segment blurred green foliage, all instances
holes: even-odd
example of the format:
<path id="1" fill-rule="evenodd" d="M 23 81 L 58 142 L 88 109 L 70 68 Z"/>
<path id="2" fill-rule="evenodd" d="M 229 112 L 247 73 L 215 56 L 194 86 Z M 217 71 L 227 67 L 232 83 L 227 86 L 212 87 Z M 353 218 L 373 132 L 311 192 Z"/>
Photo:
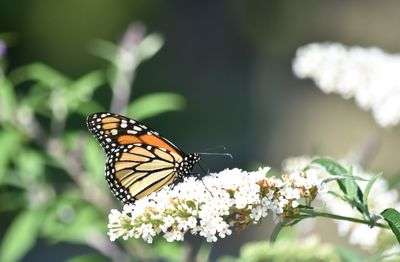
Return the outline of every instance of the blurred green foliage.
<path id="1" fill-rule="evenodd" d="M 117 102 L 123 113 L 141 120 L 169 111 L 182 110 L 185 104 L 183 97 L 173 93 L 151 93 L 129 102 L 130 91 L 137 66 L 157 53 L 163 43 L 162 38 L 155 34 L 144 36 L 137 32 L 138 26 L 133 26 L 125 33 L 136 36 L 136 42 L 123 42 L 118 45 L 99 40 L 95 52 L 108 60 L 109 68 L 94 70 L 75 80 L 43 63 L 32 63 L 8 72 L 6 66 L 6 58 L 1 56 L 0 85 L 0 220 L 8 225 L 0 246 L 0 261 L 9 262 L 21 260 L 35 245 L 38 239 L 43 239 L 50 243 L 73 243 L 90 247 L 98 252 L 68 259 L 68 261 L 121 261 L 140 260 L 144 258 L 157 258 L 138 242 L 134 241 L 118 244 L 109 241 L 106 234 L 107 226 L 107 215 L 110 209 L 119 205 L 108 189 L 104 177 L 104 153 L 86 128 L 86 116 L 91 113 L 107 110 L 111 103 Z M 129 90 L 122 90 L 128 98 L 126 105 L 119 103 L 115 96 L 118 91 L 118 81 L 123 83 Z M 159 250 L 174 250 L 175 260 L 180 253 L 176 249 L 166 248 L 159 244 Z M 98 93 L 104 98 L 101 102 L 92 98 Z M 172 252 L 159 252 L 170 257 Z M 127 51 L 124 44 L 131 48 Z"/>
<path id="2" fill-rule="evenodd" d="M 278 237 L 277 241 L 273 243 L 269 241 L 250 242 L 243 246 L 238 257 L 225 256 L 218 260 L 218 262 L 259 262 L 263 261 L 276 262 L 289 262 L 294 261 L 298 262 L 303 261 L 317 261 L 321 262 L 326 261 L 332 262 L 336 261 L 349 262 L 359 262 L 363 261 L 376 262 L 381 261 L 384 257 L 382 254 L 366 257 L 359 254 L 344 247 L 321 242 L 321 241 L 317 235 L 312 235 L 299 240 L 293 228 L 285 228 Z M 398 261 L 397 258 L 386 257 L 387 261 Z"/>
<path id="3" fill-rule="evenodd" d="M 341 261 L 339 257 L 335 252 L 335 247 L 328 244 L 322 244 L 316 236 L 312 236 L 302 240 L 296 239 L 293 230 L 287 229 L 281 233 L 277 241 L 274 243 L 268 241 L 254 242 L 249 243 L 243 246 L 240 251 L 240 256 L 236 258 L 230 257 L 224 257 L 218 260 L 220 262 L 258 262 L 263 261 L 280 262 L 299 261 L 297 262 L 306 261 L 316 261 L 320 262 L 327 261 L 332 262 L 337 261 Z"/>

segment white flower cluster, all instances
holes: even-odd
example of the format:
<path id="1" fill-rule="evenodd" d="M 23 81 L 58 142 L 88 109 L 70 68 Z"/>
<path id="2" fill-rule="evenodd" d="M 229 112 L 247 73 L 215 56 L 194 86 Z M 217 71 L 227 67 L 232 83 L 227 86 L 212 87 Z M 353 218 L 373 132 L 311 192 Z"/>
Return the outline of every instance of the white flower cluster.
<path id="1" fill-rule="evenodd" d="M 312 78 L 320 89 L 326 93 L 337 93 L 342 95 L 346 99 L 354 97 L 355 101 L 363 110 L 371 110 L 374 117 L 378 124 L 383 127 L 387 127 L 397 125 L 400 120 L 400 73 L 400 54 L 388 54 L 377 48 L 347 47 L 341 44 L 335 43 L 314 43 L 298 48 L 293 64 L 293 70 L 296 76 L 300 78 Z"/>
<path id="2" fill-rule="evenodd" d="M 248 172 L 237 169 L 227 169 L 218 173 L 214 173 L 204 177 L 203 181 L 197 180 L 193 177 L 186 178 L 184 182 L 177 184 L 174 188 L 166 187 L 159 191 L 137 201 L 131 205 L 125 205 L 122 212 L 112 209 L 109 218 L 109 236 L 112 241 L 120 237 L 127 239 L 132 237 L 141 238 L 150 243 L 156 235 L 162 235 L 168 241 L 182 241 L 186 232 L 203 236 L 209 242 L 214 242 L 232 233 L 232 229 L 240 230 L 252 223 L 256 223 L 271 213 L 276 222 L 282 218 L 294 213 L 302 199 L 313 200 L 318 192 L 319 185 L 315 177 L 309 178 L 304 173 L 298 172 L 291 175 L 283 175 L 282 179 L 266 176 L 270 168 L 260 168 L 257 172 Z"/>
<path id="3" fill-rule="evenodd" d="M 377 246 L 380 240 L 391 237 L 390 231 L 377 227 L 372 228 L 368 225 L 342 220 L 333 220 L 337 225 L 339 235 L 349 237 L 349 242 L 366 249 L 370 249 Z M 377 215 L 385 209 L 390 208 L 400 209 L 400 203 L 398 193 L 395 189 L 390 189 L 387 181 L 383 178 L 379 177 L 374 184 L 369 194 L 368 201 L 368 207 L 371 215 Z M 354 208 L 333 194 L 319 194 L 319 196 L 324 203 L 326 208 L 329 212 L 343 216 L 363 219 L 362 215 Z M 308 165 L 306 173 L 311 173 L 318 176 L 321 179 L 332 178 L 323 167 L 315 166 L 308 166 L 311 162 L 313 158 L 306 156 L 288 158 L 284 161 L 282 168 L 288 172 L 293 172 L 293 170 L 302 170 Z M 357 180 L 357 184 L 364 193 L 364 191 L 369 179 L 373 177 L 372 173 L 367 172 L 357 165 L 352 165 L 343 161 L 339 161 L 346 169 L 351 166 L 353 175 L 360 178 L 363 178 L 367 181 Z M 341 191 L 337 184 L 332 182 L 327 185 L 329 191 L 340 195 Z"/>

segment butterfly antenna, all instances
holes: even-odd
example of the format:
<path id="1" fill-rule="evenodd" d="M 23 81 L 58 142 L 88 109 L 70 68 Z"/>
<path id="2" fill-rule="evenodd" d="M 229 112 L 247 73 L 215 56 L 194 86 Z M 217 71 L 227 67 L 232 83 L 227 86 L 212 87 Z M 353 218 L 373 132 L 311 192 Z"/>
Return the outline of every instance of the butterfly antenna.
<path id="1" fill-rule="evenodd" d="M 204 155 L 208 155 L 223 156 L 227 156 L 231 158 L 232 160 L 233 158 L 233 156 L 229 153 L 215 153 L 207 152 L 203 152 L 201 153 L 197 153 L 201 156 Z"/>

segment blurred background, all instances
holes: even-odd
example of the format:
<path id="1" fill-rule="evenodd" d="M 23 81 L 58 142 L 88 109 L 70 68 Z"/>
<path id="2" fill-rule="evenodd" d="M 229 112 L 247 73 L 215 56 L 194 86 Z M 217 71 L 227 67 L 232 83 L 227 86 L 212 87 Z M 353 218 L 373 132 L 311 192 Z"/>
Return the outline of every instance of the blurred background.
<path id="1" fill-rule="evenodd" d="M 2 59 L 3 74 L 9 79 L 0 95 L 13 106 L 3 107 L 0 140 L 0 181 L 0 233 L 2 240 L 10 228 L 17 232 L 7 237 L 15 242 L 25 237 L 16 228 L 30 228 L 35 237 L 25 245 L 27 253 L 15 251 L 14 259 L 24 261 L 71 261 L 78 256 L 88 262 L 94 256 L 97 261 L 114 260 L 128 249 L 137 260 L 157 259 L 166 252 L 161 243 L 153 247 L 139 241 L 132 244 L 107 244 L 108 238 L 95 238 L 106 231 L 106 212 L 95 202 L 105 198 L 113 208 L 119 208 L 103 178 L 103 154 L 86 129 L 86 115 L 101 110 L 111 110 L 112 86 L 118 86 L 118 73 L 124 76 L 126 68 L 119 67 L 117 47 L 126 45 L 134 47 L 148 35 L 153 46 L 143 51 L 151 54 L 134 68 L 129 68 L 133 83 L 121 83 L 129 86 L 129 116 L 135 118 L 135 110 L 144 115 L 143 122 L 173 141 L 186 152 L 199 152 L 222 144 L 235 158 L 208 157 L 205 162 L 212 172 L 232 167 L 251 170 L 261 164 L 279 168 L 282 160 L 290 156 L 319 154 L 339 158 L 358 148 L 371 134 L 379 134 L 379 149 L 368 164 L 370 170 L 383 171 L 388 178 L 399 173 L 397 151 L 400 146 L 400 128 L 380 129 L 369 113 L 361 111 L 351 100 L 344 100 L 336 95 L 325 95 L 309 80 L 297 80 L 292 73 L 291 63 L 297 48 L 311 42 L 335 41 L 348 45 L 377 46 L 389 52 L 400 52 L 399 1 L 380 1 L 172 1 L 48 0 L 20 1 L 2 0 L 0 4 L 0 37 L 7 47 Z M 242 244 L 250 240 L 267 239 L 272 229 L 270 221 L 253 227 L 239 235 L 235 234 L 209 247 L 211 261 L 222 255 L 237 255 Z M 153 101 L 151 95 L 158 94 L 173 106 L 145 115 Z M 77 218 L 84 221 L 75 228 L 81 235 L 56 236 L 69 229 Z M 46 218 L 28 214 L 33 208 L 46 208 Z M 92 237 L 82 231 L 86 224 L 97 224 Z M 95 197 L 84 195 L 88 186 L 97 188 Z M 149 104 L 131 104 L 144 97 Z M 53 225 L 43 228 L 38 221 L 44 220 Z M 16 248 L 11 245 L 6 250 Z"/>

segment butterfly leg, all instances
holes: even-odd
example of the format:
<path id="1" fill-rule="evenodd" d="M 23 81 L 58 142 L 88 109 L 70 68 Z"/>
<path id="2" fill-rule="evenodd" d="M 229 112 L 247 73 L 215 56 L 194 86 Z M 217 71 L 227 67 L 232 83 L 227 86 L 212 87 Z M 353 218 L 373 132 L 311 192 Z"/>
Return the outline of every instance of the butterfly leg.
<path id="1" fill-rule="evenodd" d="M 183 177 L 178 177 L 173 181 L 174 182 L 170 184 L 170 188 L 171 190 L 178 184 L 182 182 L 183 182 L 184 178 L 183 180 Z"/>

